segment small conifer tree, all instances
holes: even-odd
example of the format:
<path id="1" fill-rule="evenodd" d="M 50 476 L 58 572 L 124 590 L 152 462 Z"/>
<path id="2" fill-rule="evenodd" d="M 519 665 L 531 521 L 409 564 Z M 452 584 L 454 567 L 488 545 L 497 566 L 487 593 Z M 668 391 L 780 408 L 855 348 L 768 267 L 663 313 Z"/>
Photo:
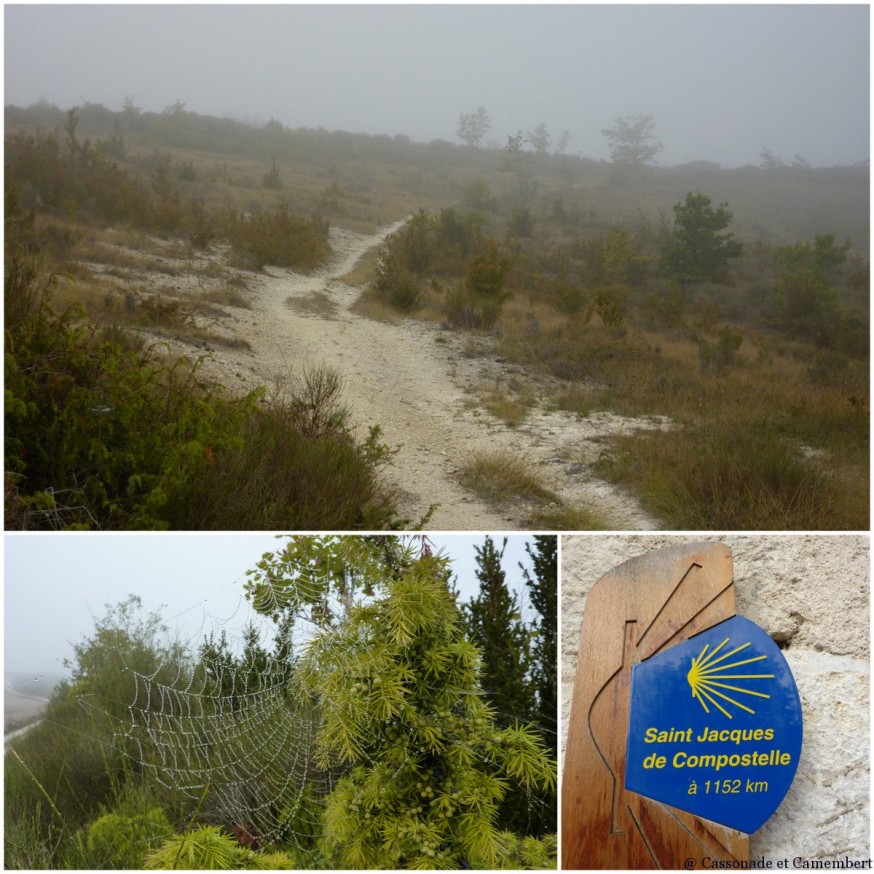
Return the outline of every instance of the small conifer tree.
<path id="1" fill-rule="evenodd" d="M 483 656 L 483 670 L 481 684 L 489 702 L 495 708 L 497 724 L 505 726 L 521 719 L 530 720 L 535 718 L 536 704 L 534 688 L 530 680 L 531 662 L 530 655 L 531 635 L 523 623 L 517 595 L 509 590 L 502 562 L 507 542 L 506 537 L 500 549 L 488 535 L 482 547 L 475 547 L 477 562 L 476 575 L 480 582 L 480 593 L 463 608 L 471 640 L 480 648 Z M 524 834 L 538 833 L 539 817 L 531 795 L 523 786 L 509 788 L 499 812 L 499 823 L 502 827 Z"/>
<path id="2" fill-rule="evenodd" d="M 480 649 L 483 657 L 484 669 L 481 683 L 487 698 L 496 711 L 499 724 L 506 724 L 530 716 L 534 708 L 534 699 L 528 679 L 529 667 L 529 635 L 523 624 L 517 596 L 509 591 L 506 584 L 506 575 L 501 565 L 507 541 L 506 537 L 500 550 L 488 535 L 482 547 L 475 547 L 477 566 L 476 575 L 481 584 L 479 594 L 464 607 L 470 638 Z"/>
<path id="3" fill-rule="evenodd" d="M 532 562 L 533 571 L 523 568 L 532 604 L 538 615 L 532 630 L 531 641 L 531 679 L 536 698 L 535 720 L 542 730 L 544 740 L 552 756 L 557 758 L 558 670 L 557 596 L 558 572 L 557 537 L 553 535 L 534 535 L 534 545 L 528 544 L 526 550 Z M 540 795 L 539 819 L 533 828 L 549 830 L 557 818 L 557 793 L 553 790 L 548 790 Z"/>

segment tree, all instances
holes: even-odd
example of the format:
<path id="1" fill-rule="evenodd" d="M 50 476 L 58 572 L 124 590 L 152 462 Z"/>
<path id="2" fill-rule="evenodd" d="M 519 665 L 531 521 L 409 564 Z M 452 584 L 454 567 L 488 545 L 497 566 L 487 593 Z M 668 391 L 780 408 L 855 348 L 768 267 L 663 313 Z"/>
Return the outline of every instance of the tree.
<path id="1" fill-rule="evenodd" d="M 565 129 L 561 134 L 555 144 L 555 153 L 562 156 L 565 155 L 571 139 L 571 135 L 569 130 Z"/>
<path id="2" fill-rule="evenodd" d="M 466 272 L 465 281 L 468 289 L 476 296 L 497 302 L 501 302 L 506 295 L 503 290 L 504 280 L 512 265 L 511 259 L 501 254 L 497 244 L 493 239 L 489 238 L 483 241 L 478 251 L 469 259 Z"/>
<path id="3" fill-rule="evenodd" d="M 67 147 L 68 147 L 71 165 L 74 163 L 78 152 L 80 148 L 79 142 L 76 136 L 76 132 L 78 127 L 78 107 L 72 107 L 67 114 L 67 119 L 64 127 L 66 134 Z"/>
<path id="4" fill-rule="evenodd" d="M 760 154 L 761 160 L 760 168 L 768 172 L 773 172 L 784 167 L 785 163 L 782 158 L 774 153 L 765 146 Z"/>
<path id="5" fill-rule="evenodd" d="M 835 338 L 840 320 L 835 282 L 840 270 L 846 262 L 851 245 L 849 240 L 838 246 L 833 234 L 817 234 L 812 242 L 806 241 L 777 249 L 777 259 L 784 269 L 776 287 L 776 298 L 783 329 L 789 333 L 811 339 L 822 345 L 829 345 Z"/>
<path id="6" fill-rule="evenodd" d="M 526 550 L 532 562 L 533 572 L 522 568 L 533 606 L 539 616 L 531 631 L 530 659 L 531 663 L 531 681 L 536 697 L 536 720 L 553 757 L 558 755 L 557 713 L 558 709 L 558 562 L 557 539 L 556 535 L 534 535 L 534 547 L 526 543 Z M 553 791 L 541 792 L 540 822 L 534 827 L 545 830 L 557 819 L 557 794 Z"/>
<path id="7" fill-rule="evenodd" d="M 487 536 L 482 547 L 475 547 L 477 566 L 476 575 L 480 583 L 479 594 L 463 608 L 470 638 L 480 649 L 484 659 L 483 689 L 488 699 L 496 709 L 498 724 L 506 724 L 513 719 L 528 717 L 533 708 L 533 699 L 527 678 L 529 669 L 528 646 L 528 634 L 522 622 L 518 597 L 507 590 L 505 573 L 501 566 L 507 538 L 499 551 L 492 539 Z"/>
<path id="8" fill-rule="evenodd" d="M 484 106 L 479 106 L 475 112 L 467 114 L 460 114 L 458 123 L 457 134 L 468 146 L 479 147 L 491 126 L 491 122 Z"/>
<path id="9" fill-rule="evenodd" d="M 478 568 L 475 574 L 480 582 L 479 594 L 463 607 L 470 639 L 480 648 L 483 656 L 482 687 L 488 700 L 496 708 L 496 722 L 500 725 L 509 725 L 522 717 L 539 723 L 536 690 L 532 680 L 542 666 L 535 664 L 532 648 L 533 636 L 522 620 L 518 596 L 508 589 L 502 562 L 507 539 L 499 550 L 489 536 L 481 547 L 475 547 Z M 556 795 L 550 789 L 537 795 L 537 803 L 532 804 L 526 788 L 517 786 L 508 792 L 500 809 L 498 821 L 501 826 L 519 833 L 541 835 L 552 830 L 556 819 Z M 549 722 L 550 744 L 554 757 L 555 718 L 553 714 Z M 553 661 L 552 670 L 554 679 L 555 665 Z"/>
<path id="10" fill-rule="evenodd" d="M 22 867 L 73 868 L 82 865 L 58 864 L 70 847 L 69 841 L 85 839 L 79 829 L 124 798 L 133 799 L 139 782 L 132 779 L 141 773 L 125 765 L 124 753 L 130 750 L 131 707 L 135 704 L 152 715 L 161 711 L 161 701 L 142 698 L 146 682 L 187 685 L 191 677 L 191 662 L 183 646 L 171 638 L 168 628 L 158 613 L 144 614 L 141 598 L 131 595 L 117 605 L 106 605 L 106 616 L 95 620 L 93 631 L 73 645 L 73 656 L 63 663 L 72 675 L 54 689 L 43 721 L 7 749 L 15 753 L 7 757 L 5 769 L 5 833 L 7 853 L 14 845 L 13 832 L 22 841 L 45 846 L 39 864 Z M 25 850 L 25 858 L 36 859 Z M 55 864 L 44 864 L 51 857 Z"/>
<path id="11" fill-rule="evenodd" d="M 96 621 L 94 633 L 73 646 L 74 658 L 63 663 L 71 669 L 71 688 L 76 697 L 90 696 L 110 718 L 125 722 L 129 716 L 128 707 L 137 697 L 137 675 L 152 677 L 157 681 L 170 683 L 172 679 L 183 675 L 188 669 L 188 660 L 183 647 L 169 638 L 169 629 L 156 611 L 141 617 L 142 600 L 139 596 L 132 595 L 116 605 L 106 605 L 106 617 Z"/>
<path id="12" fill-rule="evenodd" d="M 625 283 L 631 285 L 638 285 L 644 282 L 649 272 L 649 259 L 637 253 L 638 248 L 629 230 L 623 225 L 617 225 L 608 232 L 604 244 L 604 276 L 609 281 Z"/>
<path id="13" fill-rule="evenodd" d="M 462 618 L 449 588 L 447 559 L 402 543 L 398 537 L 362 538 L 297 538 L 275 560 L 266 555 L 253 575 L 250 590 L 256 608 L 271 615 L 322 603 L 328 591 L 360 591 L 341 616 L 330 611 L 298 667 L 299 695 L 319 706 L 321 714 L 316 753 L 318 766 L 342 775 L 326 801 L 320 847 L 327 868 L 495 867 L 508 861 L 515 868 L 551 861 L 552 841 L 522 840 L 495 827 L 496 812 L 510 784 L 536 789 L 555 786 L 555 764 L 534 732 L 518 724 L 500 729 L 477 681 L 482 661 L 478 648 L 465 638 Z"/>
<path id="14" fill-rule="evenodd" d="M 200 664 L 205 676 L 209 697 L 223 699 L 221 706 L 227 705 L 231 710 L 238 710 L 246 696 L 258 691 L 271 673 L 287 666 L 281 660 L 277 661 L 275 667 L 270 655 L 263 647 L 256 627 L 252 623 L 243 630 L 244 649 L 241 656 L 235 656 L 229 645 L 224 630 L 217 641 L 212 632 L 199 647 Z"/>
<path id="15" fill-rule="evenodd" d="M 614 127 L 602 129 L 602 134 L 609 139 L 611 158 L 616 164 L 641 165 L 655 162 L 655 155 L 665 147 L 652 133 L 655 125 L 652 115 L 641 115 L 617 118 Z"/>
<path id="16" fill-rule="evenodd" d="M 122 110 L 125 115 L 133 117 L 141 114 L 141 108 L 135 104 L 135 95 L 129 95 L 124 98 L 122 106 Z"/>
<path id="17" fill-rule="evenodd" d="M 540 122 L 533 132 L 528 132 L 528 140 L 534 148 L 537 154 L 546 154 L 551 143 L 549 131 L 545 123 Z"/>
<path id="18" fill-rule="evenodd" d="M 423 209 L 419 209 L 403 227 L 392 238 L 393 242 L 399 247 L 405 266 L 418 276 L 424 275 L 430 266 L 433 253 L 433 237 L 434 223 L 427 212 Z"/>
<path id="19" fill-rule="evenodd" d="M 539 616 L 534 628 L 531 648 L 532 682 L 536 691 L 538 722 L 548 731 L 553 753 L 557 755 L 557 742 L 556 721 L 558 701 L 557 694 L 558 637 L 557 624 L 558 601 L 557 597 L 558 575 L 557 537 L 553 535 L 534 535 L 534 549 L 529 543 L 525 549 L 532 561 L 534 573 L 522 568 L 533 605 Z"/>
<path id="20" fill-rule="evenodd" d="M 262 183 L 264 187 L 274 190 L 279 190 L 282 186 L 280 171 L 278 167 L 275 155 L 271 160 L 271 166 L 269 170 L 265 172 L 262 178 Z"/>
<path id="21" fill-rule="evenodd" d="M 175 102 L 164 107 L 162 114 L 169 117 L 180 118 L 187 115 L 186 108 L 186 103 L 180 100 L 176 100 Z"/>
<path id="22" fill-rule="evenodd" d="M 435 250 L 435 223 L 424 209 L 419 209 L 404 226 L 387 240 L 380 252 L 375 276 L 372 286 L 378 297 L 400 311 L 408 311 L 417 305 L 421 293 L 420 278 L 429 270 Z"/>
<path id="23" fill-rule="evenodd" d="M 516 173 L 519 189 L 522 190 L 524 181 L 524 158 L 525 154 L 523 147 L 527 141 L 520 132 L 515 136 L 507 136 L 507 144 L 504 150 L 506 154 L 506 167 Z"/>
<path id="24" fill-rule="evenodd" d="M 684 202 L 674 205 L 675 223 L 670 240 L 662 248 L 660 268 L 663 275 L 676 278 L 682 285 L 721 280 L 725 274 L 729 260 L 741 256 L 742 244 L 730 233 L 722 233 L 731 224 L 732 214 L 724 203 L 713 209 L 710 198 L 700 193 L 694 194 L 689 192 Z"/>

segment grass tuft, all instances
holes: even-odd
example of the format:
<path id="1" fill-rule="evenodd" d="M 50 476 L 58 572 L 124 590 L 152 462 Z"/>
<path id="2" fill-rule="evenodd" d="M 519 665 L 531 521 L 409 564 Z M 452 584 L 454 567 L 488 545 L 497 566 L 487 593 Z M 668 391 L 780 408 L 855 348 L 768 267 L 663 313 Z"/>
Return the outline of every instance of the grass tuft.
<path id="1" fill-rule="evenodd" d="M 612 529 L 614 526 L 600 514 L 587 508 L 577 507 L 562 504 L 556 508 L 551 506 L 537 510 L 528 517 L 527 524 L 531 529 L 545 531 L 596 531 Z"/>
<path id="2" fill-rule="evenodd" d="M 513 500 L 523 500 L 541 503 L 559 502 L 556 494 L 542 485 L 531 463 L 525 459 L 508 452 L 500 450 L 487 450 L 475 453 L 463 464 L 459 476 L 463 485 L 477 494 L 480 498 L 497 505 L 503 505 Z"/>

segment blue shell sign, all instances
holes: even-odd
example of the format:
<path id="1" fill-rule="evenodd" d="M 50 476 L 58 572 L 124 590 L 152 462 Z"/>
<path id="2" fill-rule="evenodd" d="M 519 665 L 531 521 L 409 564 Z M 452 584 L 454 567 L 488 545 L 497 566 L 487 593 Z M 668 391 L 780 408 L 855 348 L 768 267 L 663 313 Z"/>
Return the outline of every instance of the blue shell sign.
<path id="1" fill-rule="evenodd" d="M 779 648 L 758 625 L 737 615 L 634 666 L 632 677 L 625 785 L 627 789 L 717 823 L 751 834 L 768 820 L 787 793 L 797 769 L 802 743 L 801 705 L 794 678 Z"/>

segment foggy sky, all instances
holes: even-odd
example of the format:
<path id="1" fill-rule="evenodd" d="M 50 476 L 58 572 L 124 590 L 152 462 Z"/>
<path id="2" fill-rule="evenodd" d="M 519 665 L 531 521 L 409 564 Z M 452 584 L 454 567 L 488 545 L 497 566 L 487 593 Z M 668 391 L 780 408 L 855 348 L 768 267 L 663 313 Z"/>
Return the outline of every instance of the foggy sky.
<path id="1" fill-rule="evenodd" d="M 4 670 L 52 674 L 65 674 L 62 661 L 73 656 L 72 644 L 93 633 L 95 620 L 105 617 L 105 604 L 116 605 L 132 593 L 142 597 L 144 613 L 158 611 L 174 635 L 183 640 L 200 640 L 220 622 L 239 633 L 250 614 L 249 604 L 242 599 L 246 571 L 254 567 L 264 553 L 276 551 L 284 541 L 268 534 L 59 534 L 5 535 L 4 542 Z M 467 600 L 478 592 L 474 546 L 482 546 L 486 535 L 434 535 L 428 535 L 437 550 L 449 556 L 462 600 Z M 517 564 L 532 565 L 524 547 L 532 538 L 510 534 L 502 565 L 508 585 L 518 591 L 526 588 Z M 503 535 L 492 537 L 500 549 Z"/>
<path id="2" fill-rule="evenodd" d="M 485 105 L 493 124 L 488 137 L 503 147 L 508 136 L 531 131 L 543 121 L 556 139 L 564 128 L 572 133 L 569 153 L 608 160 L 607 142 L 601 131 L 621 115 L 652 114 L 665 149 L 657 158 L 662 165 L 705 159 L 731 166 L 759 163 L 763 147 L 790 162 L 797 153 L 814 166 L 858 163 L 869 156 L 869 10 L 867 5 L 817 5 L 381 6 L 291 5 L 287 6 L 5 6 L 5 103 L 26 106 L 43 98 L 65 109 L 88 100 L 117 111 L 128 96 L 145 110 L 159 111 L 181 99 L 190 111 L 262 123 L 274 118 L 289 126 L 408 136 L 426 142 L 436 138 L 457 142 L 458 116 Z"/>

